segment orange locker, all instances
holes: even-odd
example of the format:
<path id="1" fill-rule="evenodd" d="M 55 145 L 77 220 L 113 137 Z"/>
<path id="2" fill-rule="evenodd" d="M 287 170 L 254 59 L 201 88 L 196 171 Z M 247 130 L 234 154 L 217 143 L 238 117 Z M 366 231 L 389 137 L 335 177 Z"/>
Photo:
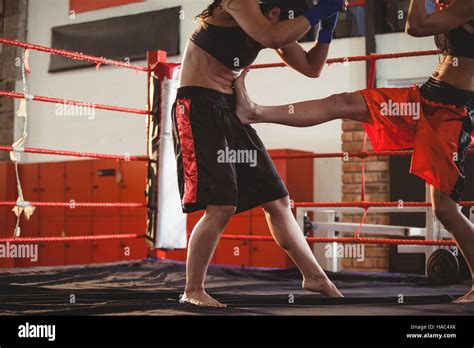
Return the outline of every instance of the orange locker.
<path id="1" fill-rule="evenodd" d="M 142 216 L 120 216 L 120 234 L 146 234 L 147 223 L 145 211 Z"/>
<path id="2" fill-rule="evenodd" d="M 226 235 L 250 235 L 251 229 L 251 218 L 249 214 L 244 214 L 246 215 L 237 215 L 232 218 L 229 222 L 224 231 L 225 236 Z"/>
<path id="3" fill-rule="evenodd" d="M 63 242 L 51 242 L 47 243 L 41 243 L 39 250 L 39 266 L 57 266 L 65 264 L 65 246 Z M 59 237 L 64 235 L 64 216 L 53 217 L 41 216 L 40 219 L 40 237 Z"/>
<path id="4" fill-rule="evenodd" d="M 67 162 L 65 166 L 65 201 L 70 202 L 72 201 L 77 202 L 92 202 L 92 161 L 88 160 L 76 161 Z M 66 216 L 92 216 L 92 208 L 77 208 L 75 209 L 66 209 Z"/>
<path id="5" fill-rule="evenodd" d="M 264 215 L 260 215 L 260 214 L 256 215 L 252 214 L 251 223 L 251 234 L 254 235 L 260 235 L 267 236 L 271 235 L 270 229 L 269 229 L 266 218 Z"/>
<path id="6" fill-rule="evenodd" d="M 292 200 L 297 201 L 313 201 L 314 197 L 313 193 L 314 191 L 314 160 L 312 158 L 302 159 L 278 159 L 273 161 L 282 179 L 286 184 Z M 281 155 L 304 154 L 313 154 L 310 152 L 281 149 L 283 150 L 268 150 L 271 156 Z"/>
<path id="7" fill-rule="evenodd" d="M 120 256 L 121 260 L 142 260 L 146 259 L 148 250 L 146 238 L 140 238 L 136 239 L 127 239 L 121 240 L 120 245 Z M 120 230 L 121 234 L 146 234 L 146 212 L 142 211 L 142 216 L 120 216 Z"/>
<path id="8" fill-rule="evenodd" d="M 138 238 L 136 239 L 125 239 L 120 241 L 120 260 L 124 261 L 135 260 L 143 260 L 147 258 L 147 254 L 148 250 L 146 238 Z"/>
<path id="9" fill-rule="evenodd" d="M 92 188 L 92 196 L 93 202 L 99 203 L 100 202 L 120 202 L 120 186 L 119 186 L 121 179 L 120 164 L 118 161 L 110 160 L 101 160 L 99 161 L 93 161 L 92 164 L 93 169 L 92 180 L 93 185 Z M 119 208 L 94 208 L 93 216 L 119 216 Z"/>
<path id="10" fill-rule="evenodd" d="M 221 265 L 229 265 L 245 267 L 251 265 L 250 253 L 250 249 L 249 242 L 245 241 L 222 240 L 219 244 L 216 251 L 214 263 Z"/>
<path id="11" fill-rule="evenodd" d="M 44 202 L 65 202 L 65 166 L 64 162 L 58 162 L 56 163 L 43 163 L 39 164 L 39 201 Z M 65 210 L 64 208 L 59 208 L 45 207 L 41 209 L 41 217 L 51 217 L 64 216 Z"/>
<path id="12" fill-rule="evenodd" d="M 120 202 L 129 203 L 146 203 L 145 194 L 147 175 L 147 168 L 145 162 L 121 162 L 120 169 L 121 174 L 120 187 Z M 123 208 L 120 213 L 123 216 L 141 216 L 146 213 L 146 208 L 139 208 L 135 209 Z"/>
<path id="13" fill-rule="evenodd" d="M 92 263 L 93 258 L 92 255 L 92 241 L 75 241 L 73 242 L 69 242 L 65 244 L 65 265 L 86 264 Z M 65 231 L 67 236 L 87 236 L 92 234 L 92 216 L 70 216 L 66 218 L 65 225 Z"/>
<path id="14" fill-rule="evenodd" d="M 0 201 L 7 201 L 7 187 L 12 183 L 9 183 L 8 176 L 7 162 L 0 162 Z M 6 225 L 7 207 L 0 207 L 0 237 L 5 236 L 6 234 Z"/>
<path id="15" fill-rule="evenodd" d="M 265 216 L 265 215 L 264 211 L 262 207 L 257 207 L 253 209 L 250 211 L 250 215 L 253 219 L 254 216 Z"/>
<path id="16" fill-rule="evenodd" d="M 19 169 L 19 175 L 22 186 L 23 193 L 25 201 L 39 201 L 39 164 L 22 164 Z M 20 224 L 21 230 L 21 237 L 39 237 L 39 217 L 41 213 L 42 208 L 37 207 L 34 213 L 29 220 L 25 219 L 23 215 L 21 218 Z"/>
<path id="17" fill-rule="evenodd" d="M 14 268 L 15 266 L 15 260 L 12 258 L 0 258 L 0 269 L 5 268 Z"/>
<path id="18" fill-rule="evenodd" d="M 251 246 L 251 263 L 252 267 L 259 267 L 282 268 L 290 268 L 294 266 L 291 260 L 283 249 L 279 248 L 275 242 L 265 241 L 252 241 Z"/>
<path id="19" fill-rule="evenodd" d="M 187 249 L 179 249 L 175 250 L 170 250 L 165 252 L 165 254 L 164 258 L 172 260 L 181 261 L 185 262 L 187 257 Z"/>
<path id="20" fill-rule="evenodd" d="M 241 266 L 250 266 L 250 249 L 248 241 L 221 240 L 216 250 L 214 262 L 218 264 Z M 224 232 L 225 235 L 250 235 L 251 229 L 251 222 L 250 213 L 240 214 L 233 217 L 228 224 Z"/>
<path id="21" fill-rule="evenodd" d="M 16 183 L 15 173 L 14 166 L 11 162 L 4 161 L 0 163 L 0 201 L 16 201 L 17 196 Z M 16 217 L 12 211 L 12 207 L 0 207 L 0 237 L 11 237 L 13 234 L 16 221 Z"/>
<path id="22" fill-rule="evenodd" d="M 16 201 L 16 182 L 13 164 L 3 160 L 0 164 L 0 201 Z M 10 237 L 13 235 L 16 218 L 11 210 L 11 207 L 0 207 L 0 238 Z M 15 260 L 11 258 L 0 257 L 0 268 L 13 268 L 15 265 Z"/>
<path id="23" fill-rule="evenodd" d="M 41 255 L 41 245 L 32 243 L 28 244 L 19 244 L 16 246 L 18 254 L 14 261 L 14 266 L 17 268 L 36 267 L 40 265 Z"/>
<path id="24" fill-rule="evenodd" d="M 94 241 L 92 244 L 92 254 L 94 263 L 98 263 L 115 262 L 120 260 L 120 240 L 105 240 L 103 241 Z M 93 230 L 92 228 L 93 235 L 116 234 L 120 233 L 120 222 L 118 216 L 94 216 L 93 219 Z"/>

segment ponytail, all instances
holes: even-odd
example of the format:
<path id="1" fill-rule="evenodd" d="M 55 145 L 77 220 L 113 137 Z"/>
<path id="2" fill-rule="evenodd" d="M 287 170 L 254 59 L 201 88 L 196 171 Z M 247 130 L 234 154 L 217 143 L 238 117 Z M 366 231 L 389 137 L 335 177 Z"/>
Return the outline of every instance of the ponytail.
<path id="1" fill-rule="evenodd" d="M 205 21 L 211 17 L 213 16 L 214 10 L 221 7 L 221 0 L 214 0 L 201 14 L 196 17 L 201 23 L 204 27 L 205 25 Z"/>

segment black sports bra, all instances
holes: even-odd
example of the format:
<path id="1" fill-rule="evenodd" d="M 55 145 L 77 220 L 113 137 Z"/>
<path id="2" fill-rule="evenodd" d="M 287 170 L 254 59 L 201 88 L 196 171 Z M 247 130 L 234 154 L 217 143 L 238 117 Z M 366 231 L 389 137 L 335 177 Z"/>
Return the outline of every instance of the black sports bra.
<path id="1" fill-rule="evenodd" d="M 206 27 L 202 26 L 193 33 L 190 39 L 199 47 L 208 53 L 229 69 L 234 70 L 240 70 L 245 68 L 252 64 L 256 59 L 259 53 L 264 47 L 248 36 L 242 28 L 238 27 L 221 27 L 206 23 Z"/>
<path id="2" fill-rule="evenodd" d="M 445 34 L 444 33 L 445 41 L 445 51 L 446 53 L 455 57 L 461 57 L 474 58 L 474 34 L 469 32 L 462 26 Z"/>

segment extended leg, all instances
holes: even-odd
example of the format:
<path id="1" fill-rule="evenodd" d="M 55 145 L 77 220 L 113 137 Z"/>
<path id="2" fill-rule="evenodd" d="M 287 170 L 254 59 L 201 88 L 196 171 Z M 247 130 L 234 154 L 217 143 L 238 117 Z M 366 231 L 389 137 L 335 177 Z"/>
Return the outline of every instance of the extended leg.
<path id="1" fill-rule="evenodd" d="M 359 92 L 337 94 L 323 99 L 278 106 L 263 106 L 255 104 L 250 98 L 245 87 L 245 76 L 241 76 L 235 83 L 236 87 L 237 106 L 236 113 L 240 119 L 244 124 L 255 123 L 274 123 L 297 127 L 308 127 L 318 125 L 332 120 L 344 118 L 362 122 L 369 122 L 370 118 L 370 114 L 364 99 Z"/>
<path id="2" fill-rule="evenodd" d="M 330 297 L 342 297 L 342 295 L 328 278 L 316 260 L 306 240 L 291 211 L 290 206 L 289 197 L 285 198 L 262 205 L 265 211 L 267 220 L 272 234 L 278 245 L 284 249 L 293 260 L 300 270 L 303 276 L 303 288 L 315 292 L 319 292 Z"/>

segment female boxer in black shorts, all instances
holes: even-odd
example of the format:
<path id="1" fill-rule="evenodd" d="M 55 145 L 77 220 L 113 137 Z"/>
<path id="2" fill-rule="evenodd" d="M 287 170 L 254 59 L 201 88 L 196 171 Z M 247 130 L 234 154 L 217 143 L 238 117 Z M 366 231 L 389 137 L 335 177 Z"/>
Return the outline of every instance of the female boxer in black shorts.
<path id="1" fill-rule="evenodd" d="M 318 264 L 291 212 L 288 192 L 277 172 L 263 144 L 252 127 L 241 123 L 235 114 L 234 82 L 240 71 L 253 63 L 260 51 L 265 48 L 275 48 L 283 61 L 297 71 L 309 77 L 317 78 L 324 66 L 339 13 L 346 5 L 345 0 L 320 0 L 317 5 L 308 5 L 306 0 L 216 0 L 200 15 L 201 25 L 193 34 L 188 44 L 183 61 L 181 79 L 173 114 L 175 147 L 178 166 L 178 175 L 183 211 L 187 213 L 205 209 L 205 214 L 195 227 L 190 238 L 187 261 L 187 282 L 182 301 L 201 306 L 226 307 L 205 292 L 204 283 L 209 264 L 223 230 L 233 215 L 261 205 L 264 209 L 271 232 L 279 246 L 285 249 L 302 272 L 304 289 L 333 297 L 342 296 Z M 314 26 L 322 22 L 317 44 L 307 52 L 296 42 Z M 220 158 L 219 153 L 235 151 L 248 157 L 247 163 L 237 163 Z M 294 11 L 304 14 L 293 18 Z"/>

